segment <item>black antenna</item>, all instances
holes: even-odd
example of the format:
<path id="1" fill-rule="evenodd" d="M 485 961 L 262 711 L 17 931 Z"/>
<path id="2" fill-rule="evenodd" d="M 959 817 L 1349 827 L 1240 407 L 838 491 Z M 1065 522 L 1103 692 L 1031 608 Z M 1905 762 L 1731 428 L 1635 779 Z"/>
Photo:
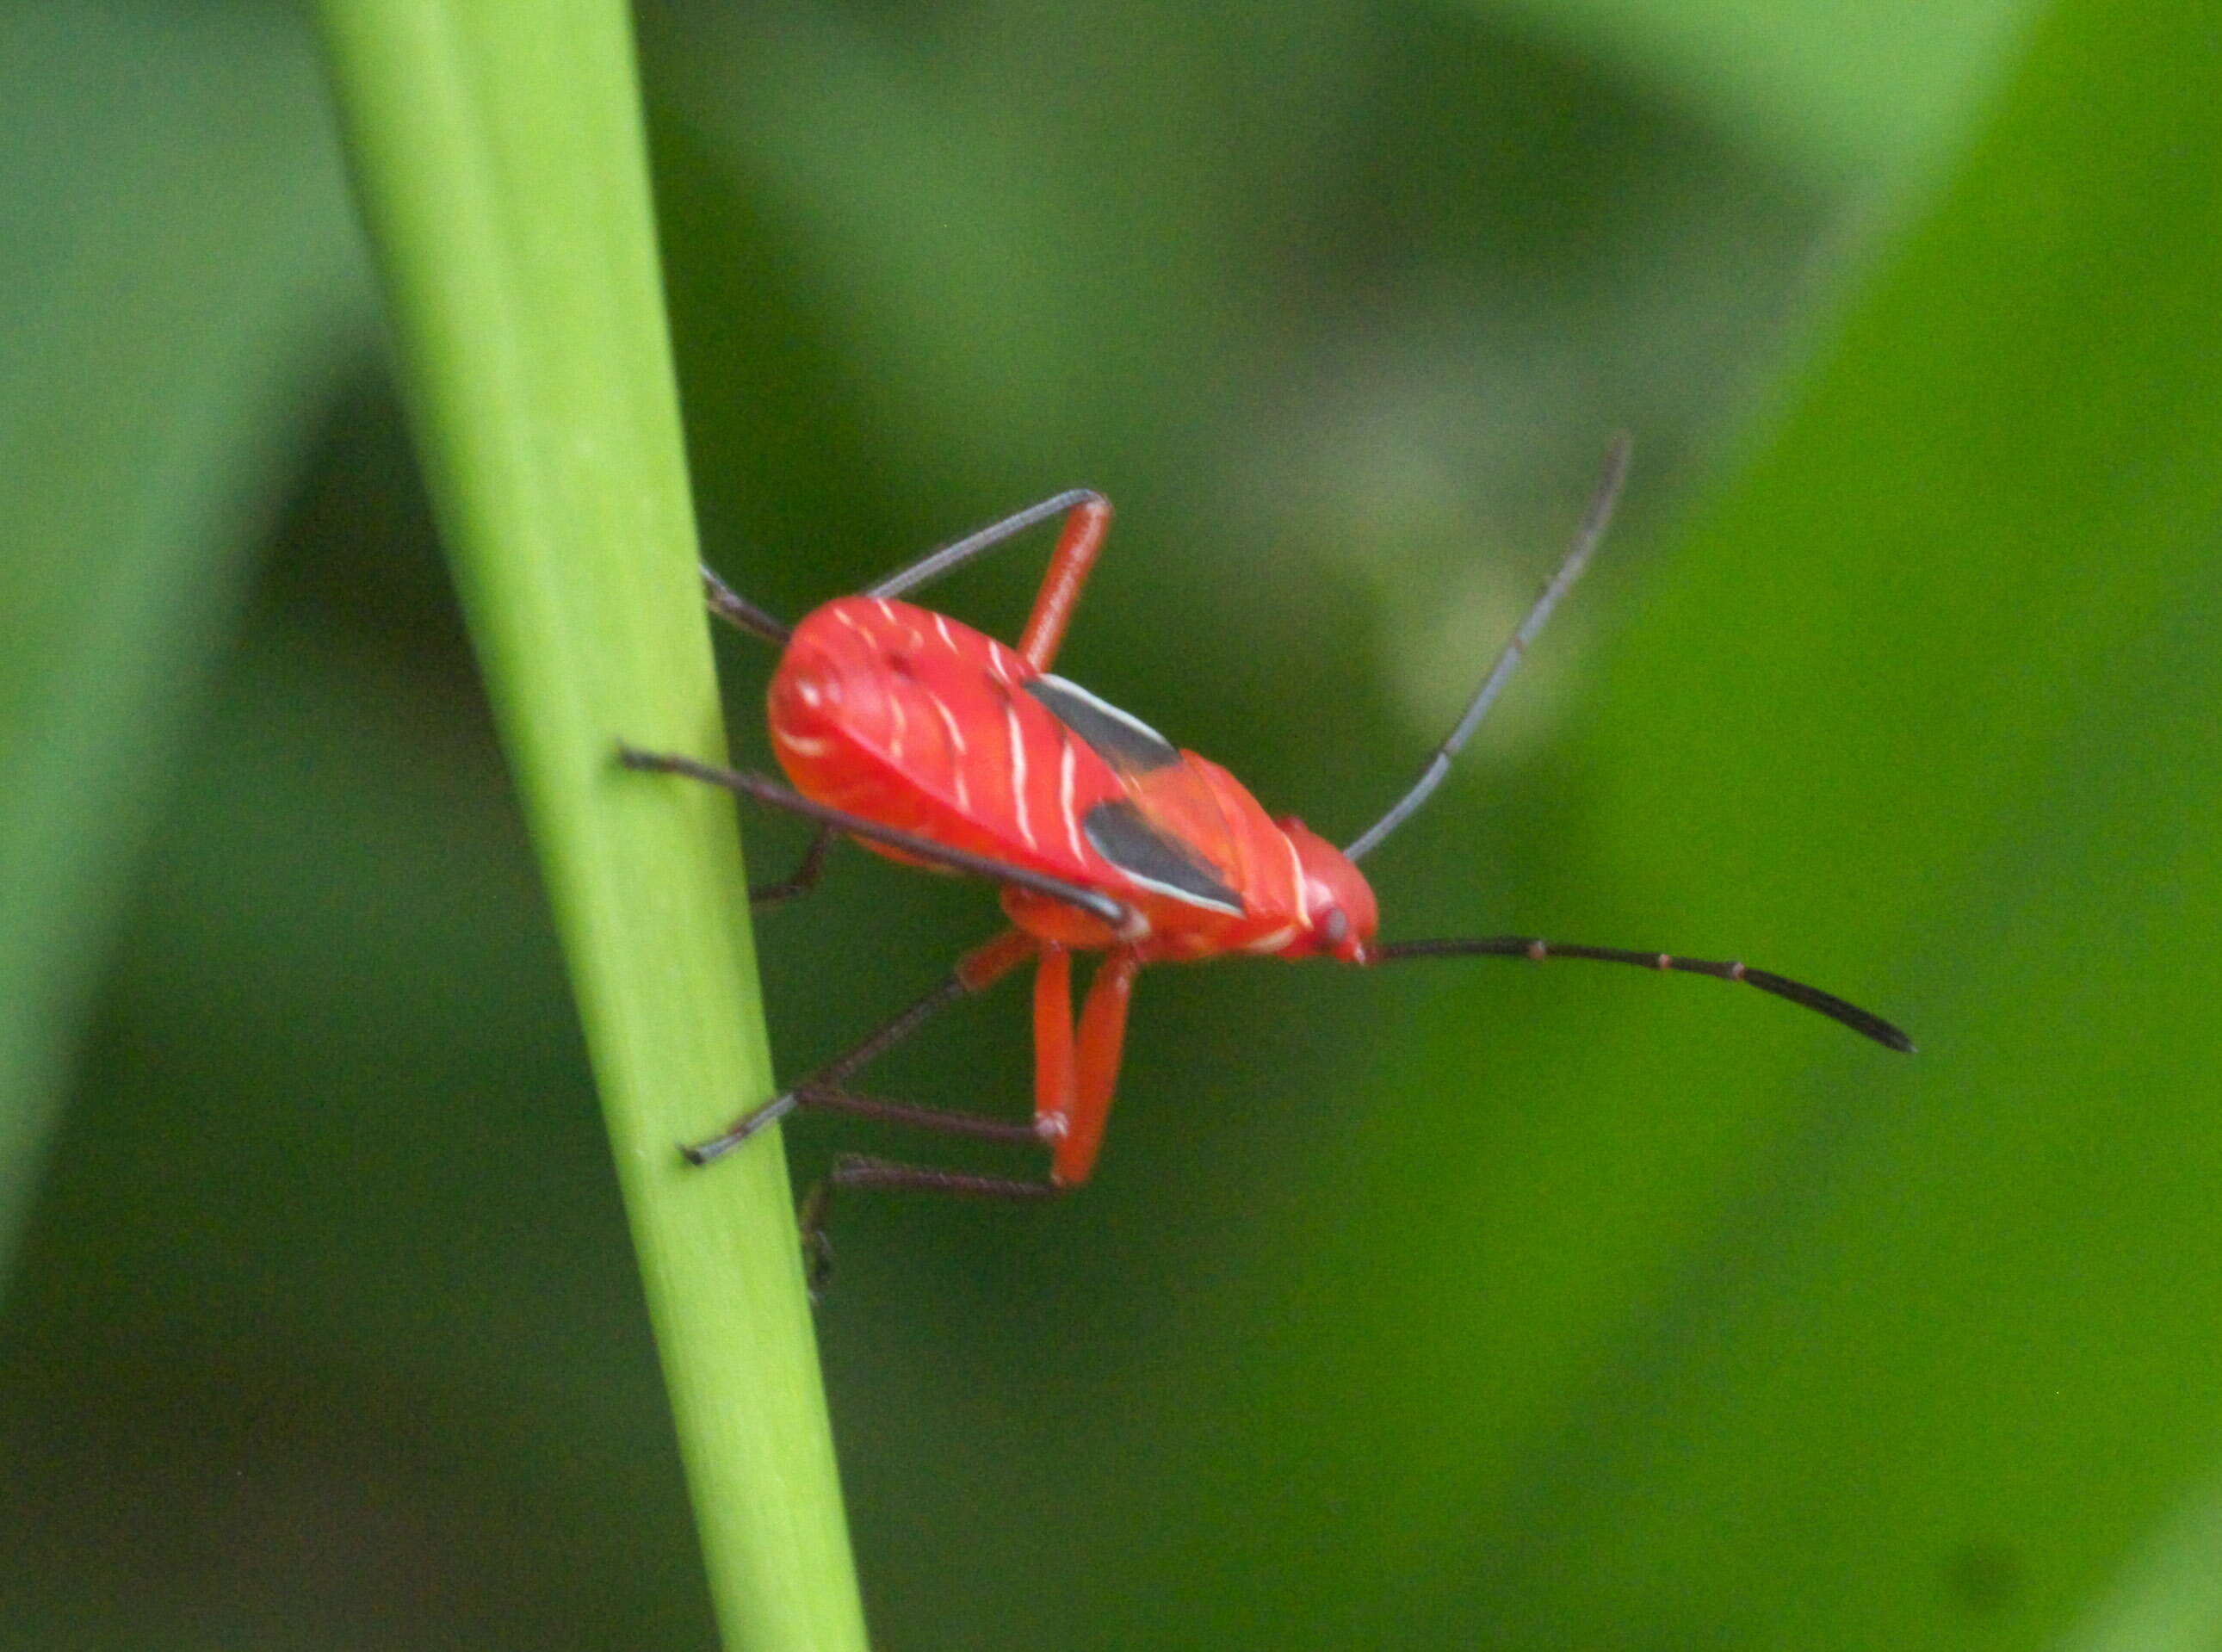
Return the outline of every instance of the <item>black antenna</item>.
<path id="1" fill-rule="evenodd" d="M 1905 1032 L 1875 1014 L 1815 987 L 1738 962 L 1696 959 L 1627 949 L 1552 944 L 1534 937 L 1499 936 L 1464 939 L 1418 940 L 1370 948 L 1367 963 L 1391 962 L 1420 958 L 1468 956 L 1522 958 L 1539 962 L 1554 958 L 1578 958 L 1628 964 L 1661 971 L 1696 974 L 1747 984 L 1829 1017 L 1892 1050 L 1911 1054 L 1916 1047 Z"/>
<path id="2" fill-rule="evenodd" d="M 1447 773 L 1455 757 L 1475 732 L 1524 655 L 1562 598 L 1581 575 L 1610 524 L 1628 468 L 1631 443 L 1623 433 L 1614 438 L 1607 452 L 1604 471 L 1570 547 L 1558 569 L 1496 659 L 1453 730 L 1435 751 L 1412 786 L 1392 807 L 1342 851 L 1353 863 L 1368 854 L 1428 801 Z"/>

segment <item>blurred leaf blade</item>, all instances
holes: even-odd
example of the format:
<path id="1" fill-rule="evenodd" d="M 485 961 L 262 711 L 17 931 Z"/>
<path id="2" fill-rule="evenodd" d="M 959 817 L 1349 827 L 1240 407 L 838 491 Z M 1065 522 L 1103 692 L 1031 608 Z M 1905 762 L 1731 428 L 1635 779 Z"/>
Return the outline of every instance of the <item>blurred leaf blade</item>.
<path id="1" fill-rule="evenodd" d="M 1461 1504 L 1478 1523 L 1457 1552 L 1491 1579 L 1493 1599 L 1459 1609 L 1507 1639 L 1649 1624 L 1664 1635 L 1759 1645 L 1848 1636 L 1889 1644 L 2046 1644 L 2131 1531 L 2175 1502 L 2169 1429 L 2147 1430 L 2140 1473 L 2089 1406 L 2101 1392 L 2180 1392 L 2200 1342 L 2155 1288 L 2199 1222 L 2172 1195 L 2093 1211 L 2081 1241 L 2115 1258 L 2106 1354 L 2082 1347 L 2059 1267 L 2100 1163 L 2125 1196 L 2140 1156 L 2187 1153 L 2219 1175 L 2222 1142 L 2162 1115 L 2122 1142 L 2091 1043 L 2112 1026 L 2131 1094 L 2181 1091 L 2171 1027 L 2221 982 L 2169 928 L 2176 908 L 2196 930 L 2214 890 L 2183 872 L 2211 813 L 2213 676 L 2191 642 L 2211 605 L 2222 490 L 2222 367 L 2210 297 L 2222 281 L 2222 49 L 2201 7 L 2074 0 L 2046 18 L 1997 114 L 1949 188 L 1862 298 L 1773 442 L 1666 572 L 1594 719 L 1608 898 L 1560 892 L 1591 922 L 1810 974 L 1907 1020 L 1925 1052 L 1904 1067 L 1806 1028 L 1769 1033 L 1733 1003 L 1644 1002 L 1561 1058 L 1585 1114 L 1541 1118 L 1490 1144 L 1504 1159 L 1441 1183 L 1449 1202 L 1487 1215 L 1420 1271 L 1407 1310 L 1466 1291 L 1489 1308 L 1426 1336 L 1482 1338 L 1488 1427 Z M 2012 1400 L 2034 1356 L 2089 1373 L 2077 1435 L 2042 1448 L 2043 1407 Z M 1997 1436 L 1954 1440 L 1953 1418 L 1995 1417 Z M 2079 1129 L 2094 1140 L 2087 1164 L 2057 1156 Z M 2222 1397 L 2195 1383 L 2175 1425 Z M 2109 1468 L 2119 1501 L 2075 1497 Z M 1906 682 L 1944 697 L 1910 706 Z"/>
<path id="2" fill-rule="evenodd" d="M 587 1033 L 645 1285 L 719 1620 L 730 1644 L 754 1649 L 861 1647 L 864 1632 L 776 1134 L 708 1175 L 687 1167 L 676 1151 L 772 1090 L 730 798 L 705 788 L 627 774 L 614 761 L 618 741 L 717 758 L 723 750 L 657 261 L 628 13 L 619 3 L 518 5 L 493 11 L 448 0 L 329 0 L 321 10 L 357 184 L 392 305 L 424 461 L 474 643 L 546 877 Z"/>
<path id="3" fill-rule="evenodd" d="M 1884 176 L 1901 181 L 1936 155 L 1990 81 L 2014 35 L 2039 9 L 2031 0 L 1899 0 L 1850 5 L 1830 0 L 1754 7 L 1728 0 L 1510 0 L 1501 7 L 1539 32 L 1584 47 L 1712 120 L 1739 127 L 1751 142 L 1779 149 L 1808 174 L 1835 185 Z"/>
<path id="4" fill-rule="evenodd" d="M 363 346 L 368 324 L 351 229 L 305 37 L 273 29 L 264 12 L 215 9 L 190 20 L 24 9 L 0 25 L 9 83 L 0 192 L 13 205 L 5 258 L 18 321 L 0 350 L 0 506 L 13 543 L 0 563 L 0 606 L 10 617 L 0 675 L 0 1255 L 10 1248 L 35 1179 L 41 1146 L 131 868 L 235 612 L 256 544 L 304 457 L 339 367 Z M 205 196 L 196 182 L 220 164 L 235 187 Z M 67 173 L 42 164 L 58 147 L 73 153 Z"/>
<path id="5" fill-rule="evenodd" d="M 2161 1652 L 2166 1649 L 2206 1649 L 2222 1641 L 2222 1498 L 2210 1478 L 2122 1568 L 2118 1580 L 2063 1643 L 2069 1652 Z"/>

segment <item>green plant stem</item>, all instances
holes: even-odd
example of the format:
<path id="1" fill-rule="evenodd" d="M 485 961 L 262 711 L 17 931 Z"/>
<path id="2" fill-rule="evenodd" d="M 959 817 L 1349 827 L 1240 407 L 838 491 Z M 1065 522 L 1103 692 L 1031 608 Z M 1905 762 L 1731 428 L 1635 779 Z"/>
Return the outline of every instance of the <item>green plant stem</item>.
<path id="1" fill-rule="evenodd" d="M 706 788 L 621 771 L 612 759 L 618 738 L 714 758 L 723 749 L 658 272 L 628 15 L 614 0 L 324 0 L 321 14 L 356 185 L 387 289 L 420 447 L 470 627 L 550 891 L 605 1107 L 723 1631 L 736 1649 L 861 1649 L 864 1637 L 780 1147 L 769 1139 L 711 1174 L 687 1169 L 676 1151 L 770 1091 L 731 801 Z M 530 1143 L 520 1143 L 517 1174 L 530 1175 Z"/>

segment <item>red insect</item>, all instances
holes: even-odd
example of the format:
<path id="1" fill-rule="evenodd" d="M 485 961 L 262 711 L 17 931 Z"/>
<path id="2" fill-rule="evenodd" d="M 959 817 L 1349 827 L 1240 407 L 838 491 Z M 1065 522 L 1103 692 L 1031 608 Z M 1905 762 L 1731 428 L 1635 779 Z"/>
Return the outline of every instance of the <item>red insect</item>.
<path id="1" fill-rule="evenodd" d="M 832 839 L 844 833 L 891 859 L 997 880 L 1012 928 L 964 956 L 945 982 L 849 1052 L 686 1154 L 705 1164 L 799 1107 L 819 1107 L 977 1138 L 1038 1143 L 1051 1151 L 1046 1180 L 1015 1180 L 843 1154 L 806 1206 L 802 1225 L 816 1259 L 830 1193 L 839 1187 L 902 1188 L 1008 1198 L 1041 1197 L 1082 1184 L 1093 1170 L 1113 1096 L 1133 985 L 1144 965 L 1238 952 L 1372 964 L 1426 956 L 1575 957 L 1737 980 L 1825 1014 L 1894 1050 L 1913 1047 L 1896 1027 L 1828 993 L 1744 964 L 1509 936 L 1378 945 L 1375 895 L 1356 864 L 1432 794 L 1603 536 L 1627 468 L 1626 443 L 1617 443 L 1571 549 L 1447 738 L 1401 800 L 1346 848 L 1338 849 L 1289 815 L 1273 820 L 1227 771 L 1049 671 L 1112 515 L 1108 501 L 1084 489 L 1058 495 L 936 551 L 861 594 L 829 601 L 790 630 L 704 572 L 712 611 L 785 650 L 768 693 L 771 739 L 794 790 L 764 776 L 625 748 L 627 765 L 689 776 L 818 821 L 819 832 L 794 876 L 752 895 L 756 905 L 786 899 L 814 886 Z M 1034 965 L 1035 1109 L 1031 1122 L 1006 1121 L 879 1100 L 847 1090 L 849 1078 L 945 1007 L 1031 961 Z M 1064 527 L 1017 649 L 899 598 L 1035 524 L 1063 513 Z M 1074 1027 L 1071 953 L 1104 953 Z"/>

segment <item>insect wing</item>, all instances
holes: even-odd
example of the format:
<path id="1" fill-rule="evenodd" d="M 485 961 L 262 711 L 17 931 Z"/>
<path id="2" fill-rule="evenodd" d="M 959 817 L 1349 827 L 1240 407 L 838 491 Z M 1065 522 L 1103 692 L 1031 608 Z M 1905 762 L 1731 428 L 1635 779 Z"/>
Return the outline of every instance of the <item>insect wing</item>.
<path id="1" fill-rule="evenodd" d="M 1066 679 L 1046 673 L 1026 682 L 1024 689 L 1110 768 L 1126 795 L 1095 803 L 1084 814 L 1082 829 L 1094 850 L 1136 883 L 1155 893 L 1208 910 L 1241 916 L 1244 901 L 1222 857 L 1213 855 L 1210 846 L 1226 843 L 1230 836 L 1223 811 L 1205 776 L 1168 738 L 1138 719 Z"/>
<path id="2" fill-rule="evenodd" d="M 1159 827 L 1130 799 L 1102 801 L 1089 810 L 1083 822 L 1083 831 L 1095 851 L 1139 886 L 1195 906 L 1240 917 L 1246 912 L 1240 896 L 1202 856 L 1178 837 Z"/>
<path id="3" fill-rule="evenodd" d="M 1145 775 L 1178 765 L 1182 758 L 1177 748 L 1153 728 L 1079 686 L 1054 675 L 1043 674 L 1025 682 L 1025 691 L 1050 710 L 1065 727 L 1091 748 L 1120 776 Z"/>

